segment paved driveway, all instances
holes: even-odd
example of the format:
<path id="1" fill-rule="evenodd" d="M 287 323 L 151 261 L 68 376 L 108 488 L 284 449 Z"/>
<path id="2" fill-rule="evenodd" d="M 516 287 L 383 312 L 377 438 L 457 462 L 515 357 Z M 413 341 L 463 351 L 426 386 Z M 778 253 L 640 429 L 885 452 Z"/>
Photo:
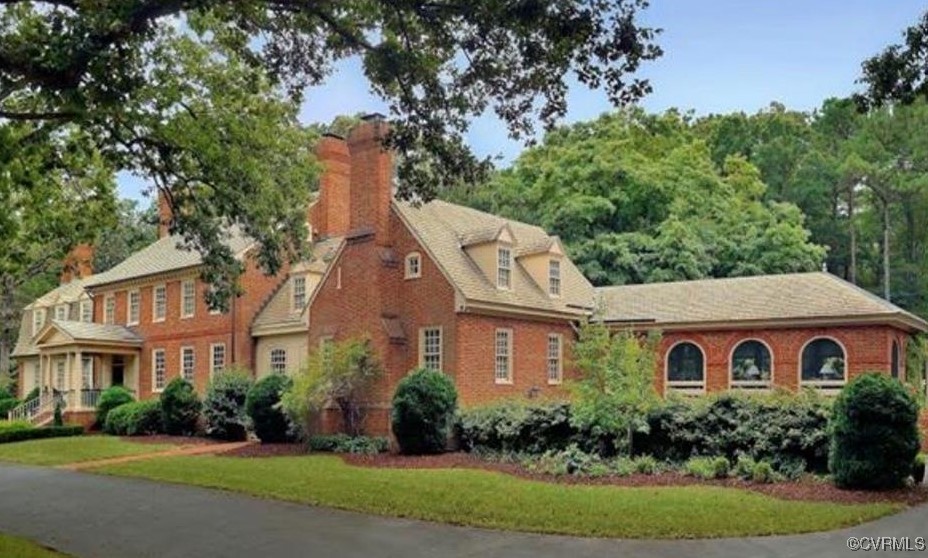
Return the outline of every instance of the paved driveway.
<path id="1" fill-rule="evenodd" d="M 418 557 L 451 557 L 602 558 L 610 556 L 687 558 L 691 556 L 712 556 L 722 558 L 779 557 L 805 557 L 824 558 L 855 555 L 845 547 L 848 536 L 879 536 L 914 537 L 928 535 L 928 505 L 850 530 L 805 536 L 695 541 L 647 541 L 588 539 L 510 533 L 448 526 L 417 521 L 376 517 L 327 509 L 256 499 L 224 492 L 44 468 L 0 465 L 0 532 L 26 537 L 83 558 L 187 557 L 207 558 L 337 557 L 341 558 Z"/>

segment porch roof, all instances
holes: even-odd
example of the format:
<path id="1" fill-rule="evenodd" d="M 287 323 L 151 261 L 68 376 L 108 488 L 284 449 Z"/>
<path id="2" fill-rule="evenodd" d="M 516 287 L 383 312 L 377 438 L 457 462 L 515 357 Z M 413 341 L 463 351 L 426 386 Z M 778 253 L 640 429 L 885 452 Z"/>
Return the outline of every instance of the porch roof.
<path id="1" fill-rule="evenodd" d="M 35 341 L 35 345 L 40 349 L 46 346 L 56 346 L 74 344 L 97 344 L 136 348 L 141 347 L 143 341 L 141 337 L 132 330 L 120 325 L 58 320 L 51 320 L 39 334 Z"/>

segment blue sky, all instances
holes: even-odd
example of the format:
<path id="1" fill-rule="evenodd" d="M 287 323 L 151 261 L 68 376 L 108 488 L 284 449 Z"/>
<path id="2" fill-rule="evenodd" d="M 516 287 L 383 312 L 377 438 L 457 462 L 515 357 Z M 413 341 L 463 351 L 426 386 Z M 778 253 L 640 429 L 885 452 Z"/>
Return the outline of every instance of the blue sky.
<path id="1" fill-rule="evenodd" d="M 658 39 L 665 55 L 641 69 L 639 76 L 649 78 L 655 91 L 640 103 L 649 111 L 661 111 L 674 107 L 702 114 L 738 111 L 755 112 L 776 101 L 796 110 L 812 110 L 828 97 L 845 96 L 858 89 L 860 63 L 889 44 L 900 42 L 902 30 L 914 23 L 927 7 L 923 0 L 654 0 L 641 17 L 646 24 L 665 29 Z M 356 59 L 344 62 L 325 85 L 308 90 L 300 117 L 303 122 L 326 122 L 340 114 L 386 111 L 382 102 L 370 94 Z M 505 129 L 491 114 L 475 120 L 467 138 L 473 150 L 481 156 L 501 156 L 504 165 L 522 150 L 522 144 L 508 139 Z M 604 94 L 578 86 L 571 89 L 567 122 L 592 119 L 611 108 Z M 118 187 L 122 196 L 144 200 L 145 181 L 121 174 Z"/>

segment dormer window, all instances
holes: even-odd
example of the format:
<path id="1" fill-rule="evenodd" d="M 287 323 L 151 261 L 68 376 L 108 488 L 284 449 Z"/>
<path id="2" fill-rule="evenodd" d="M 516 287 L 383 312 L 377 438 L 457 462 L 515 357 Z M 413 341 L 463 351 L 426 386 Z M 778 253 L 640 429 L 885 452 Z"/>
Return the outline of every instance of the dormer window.
<path id="1" fill-rule="evenodd" d="M 85 322 L 93 322 L 93 305 L 91 300 L 82 300 L 80 303 L 80 321 Z"/>
<path id="2" fill-rule="evenodd" d="M 35 308 L 33 311 L 33 335 L 37 334 L 45 324 L 46 312 L 45 308 Z"/>
<path id="3" fill-rule="evenodd" d="M 419 252 L 414 252 L 407 255 L 405 259 L 405 273 L 404 275 L 405 279 L 412 279 L 421 277 L 421 258 Z"/>
<path id="4" fill-rule="evenodd" d="M 511 289 L 511 266 L 512 260 L 510 247 L 499 247 L 497 252 L 498 256 L 497 261 L 497 287 L 501 289 Z"/>
<path id="5" fill-rule="evenodd" d="M 298 311 L 302 310 L 306 303 L 306 276 L 296 276 L 293 278 L 292 289 L 292 296 L 293 310 Z"/>
<path id="6" fill-rule="evenodd" d="M 64 321 L 68 319 L 68 311 L 69 309 L 67 304 L 61 304 L 55 307 L 55 319 L 59 321 Z"/>
<path id="7" fill-rule="evenodd" d="M 561 288 L 561 284 L 560 261 L 556 259 L 551 259 L 549 262 L 548 272 L 549 286 L 549 296 L 560 296 Z"/>

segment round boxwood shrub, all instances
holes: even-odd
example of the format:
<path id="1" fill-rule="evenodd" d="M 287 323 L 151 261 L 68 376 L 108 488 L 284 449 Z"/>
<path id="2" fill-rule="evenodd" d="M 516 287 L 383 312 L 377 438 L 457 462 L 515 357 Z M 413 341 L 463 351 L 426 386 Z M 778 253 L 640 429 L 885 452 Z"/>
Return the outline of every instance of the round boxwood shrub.
<path id="1" fill-rule="evenodd" d="M 206 432 L 208 436 L 225 440 L 245 440 L 249 423 L 248 416 L 245 411 L 245 404 L 248 393 L 252 386 L 252 381 L 249 375 L 242 371 L 226 370 L 211 380 L 204 400 L 204 413 L 206 424 Z"/>
<path id="2" fill-rule="evenodd" d="M 272 374 L 255 383 L 248 392 L 245 403 L 245 409 L 252 422 L 256 436 L 264 443 L 277 443 L 289 441 L 291 437 L 288 432 L 289 428 L 289 423 L 280 405 L 281 395 L 292 386 L 292 380 L 287 376 L 280 374 Z"/>
<path id="3" fill-rule="evenodd" d="M 158 434 L 163 430 L 161 401 L 155 399 L 126 403 L 113 409 L 108 413 L 104 427 L 104 431 L 113 435 L 136 436 Z"/>
<path id="4" fill-rule="evenodd" d="M 832 419 L 832 437 L 829 456 L 829 466 L 838 487 L 880 489 L 902 486 L 910 476 L 919 447 L 918 418 L 918 406 L 911 394 L 900 382 L 882 374 L 870 373 L 858 377 L 844 388 L 835 402 Z"/>
<path id="5" fill-rule="evenodd" d="M 414 454 L 439 453 L 445 449 L 450 427 L 455 413 L 457 398 L 455 387 L 449 377 L 439 371 L 420 369 L 410 374 L 400 381 L 393 398 L 391 420 L 392 430 L 403 453 Z"/>
<path id="6" fill-rule="evenodd" d="M 192 435 L 196 433 L 198 421 L 201 409 L 201 404 L 192 384 L 182 378 L 174 378 L 165 388 L 161 396 L 161 406 L 163 426 L 166 433 L 172 435 Z"/>
<path id="7" fill-rule="evenodd" d="M 104 427 L 108 413 L 113 409 L 122 405 L 133 401 L 134 399 L 130 391 L 126 388 L 122 386 L 113 386 L 106 389 L 101 393 L 97 406 L 96 422 L 99 427 Z"/>

